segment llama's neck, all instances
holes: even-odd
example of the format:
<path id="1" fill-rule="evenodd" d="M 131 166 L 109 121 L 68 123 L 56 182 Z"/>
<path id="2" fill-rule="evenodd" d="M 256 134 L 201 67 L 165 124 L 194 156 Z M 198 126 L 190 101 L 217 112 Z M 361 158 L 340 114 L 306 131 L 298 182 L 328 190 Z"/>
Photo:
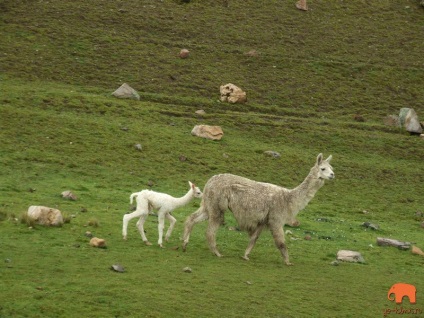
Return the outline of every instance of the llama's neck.
<path id="1" fill-rule="evenodd" d="M 181 207 L 188 204 L 194 197 L 193 189 L 191 189 L 182 197 L 178 198 L 174 198 L 173 203 L 173 204 L 175 207 L 176 208 Z"/>
<path id="2" fill-rule="evenodd" d="M 308 175 L 300 185 L 290 191 L 291 200 L 293 216 L 296 216 L 299 212 L 305 208 L 315 195 L 318 190 L 324 185 L 324 180 L 317 177 L 313 167 Z"/>

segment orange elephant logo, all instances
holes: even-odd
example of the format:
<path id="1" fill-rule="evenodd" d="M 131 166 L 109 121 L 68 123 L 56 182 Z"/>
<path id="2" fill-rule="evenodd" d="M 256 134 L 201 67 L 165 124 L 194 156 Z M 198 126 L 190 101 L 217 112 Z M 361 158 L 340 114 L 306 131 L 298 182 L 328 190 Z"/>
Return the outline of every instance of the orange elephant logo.
<path id="1" fill-rule="evenodd" d="M 416 289 L 414 285 L 402 283 L 397 283 L 392 286 L 388 292 L 388 299 L 391 301 L 395 301 L 397 305 L 398 304 L 401 304 L 404 297 L 406 296 L 408 297 L 411 304 L 415 304 L 416 302 Z M 394 298 L 390 297 L 394 294 Z"/>

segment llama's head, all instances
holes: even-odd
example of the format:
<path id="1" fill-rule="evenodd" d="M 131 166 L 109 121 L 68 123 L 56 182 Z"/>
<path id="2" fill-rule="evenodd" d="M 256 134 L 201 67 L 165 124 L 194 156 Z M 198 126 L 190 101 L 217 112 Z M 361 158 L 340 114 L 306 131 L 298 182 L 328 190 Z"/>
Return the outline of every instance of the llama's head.
<path id="1" fill-rule="evenodd" d="M 317 157 L 317 160 L 315 166 L 318 176 L 319 179 L 326 180 L 334 179 L 335 177 L 332 166 L 330 164 L 331 158 L 332 160 L 332 155 L 331 155 L 326 159 L 324 161 L 323 156 L 321 152 Z"/>
<path id="2" fill-rule="evenodd" d="M 202 192 L 196 185 L 189 181 L 189 184 L 195 198 L 201 198 L 203 194 Z"/>

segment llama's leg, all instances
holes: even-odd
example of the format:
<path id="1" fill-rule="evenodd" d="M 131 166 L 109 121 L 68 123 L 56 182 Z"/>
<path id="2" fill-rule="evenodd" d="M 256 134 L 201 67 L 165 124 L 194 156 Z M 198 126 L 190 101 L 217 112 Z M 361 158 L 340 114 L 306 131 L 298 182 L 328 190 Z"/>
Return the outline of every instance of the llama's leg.
<path id="1" fill-rule="evenodd" d="M 186 247 L 189 241 L 190 235 L 194 225 L 208 219 L 208 215 L 207 214 L 201 206 L 198 210 L 193 213 L 186 219 L 185 223 L 183 239 L 183 245 L 182 247 L 184 252 L 186 251 Z"/>
<path id="2" fill-rule="evenodd" d="M 160 211 L 159 209 L 158 214 L 158 228 L 159 236 L 158 243 L 161 248 L 163 248 L 163 244 L 162 240 L 164 227 L 165 219 L 166 212 Z"/>
<path id="3" fill-rule="evenodd" d="M 168 214 L 167 212 L 166 217 L 170 222 L 170 225 L 165 236 L 165 241 L 168 242 L 169 238 L 171 235 L 175 225 L 176 221 L 175 217 L 173 217 L 169 212 Z"/>
<path id="4" fill-rule="evenodd" d="M 290 263 L 289 258 L 287 247 L 285 243 L 284 230 L 282 226 L 278 227 L 271 227 L 270 229 L 274 239 L 276 246 L 280 251 L 286 265 L 292 265 L 294 264 Z"/>
<path id="5" fill-rule="evenodd" d="M 219 252 L 216 245 L 216 233 L 222 222 L 222 218 L 221 214 L 217 216 L 210 217 L 206 234 L 207 239 L 209 246 L 211 250 L 216 256 L 221 257 L 223 256 L 219 253 Z"/>
<path id="6" fill-rule="evenodd" d="M 152 245 L 148 240 L 145 234 L 144 228 L 144 224 L 149 214 L 145 213 L 141 215 L 139 220 L 137 223 L 137 228 L 138 228 L 141 235 L 142 239 L 145 244 L 149 246 Z"/>
<path id="7" fill-rule="evenodd" d="M 256 229 L 252 230 L 249 231 L 250 240 L 247 248 L 243 257 L 243 259 L 248 260 L 249 260 L 249 257 L 248 257 L 256 242 L 262 231 L 264 227 L 264 225 L 259 225 Z"/>
<path id="8" fill-rule="evenodd" d="M 127 238 L 127 230 L 129 221 L 133 219 L 134 218 L 139 217 L 141 216 L 143 212 L 142 211 L 137 209 L 137 210 L 131 213 L 123 215 L 123 226 L 122 231 L 123 239 L 126 240 Z"/>

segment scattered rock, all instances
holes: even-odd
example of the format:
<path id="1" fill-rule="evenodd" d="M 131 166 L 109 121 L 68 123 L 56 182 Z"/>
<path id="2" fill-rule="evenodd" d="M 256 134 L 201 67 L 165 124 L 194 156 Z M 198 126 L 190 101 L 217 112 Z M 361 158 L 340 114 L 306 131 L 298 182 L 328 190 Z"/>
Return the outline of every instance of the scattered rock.
<path id="1" fill-rule="evenodd" d="M 68 191 L 63 191 L 61 194 L 64 199 L 67 199 L 75 201 L 77 200 L 76 194 L 75 196 L 71 191 L 67 190 Z"/>
<path id="2" fill-rule="evenodd" d="M 89 237 L 89 238 L 93 237 L 93 235 L 90 231 L 86 231 L 84 235 L 87 237 Z"/>
<path id="3" fill-rule="evenodd" d="M 118 264 L 115 264 L 111 266 L 111 269 L 117 272 L 123 273 L 124 271 L 125 273 L 125 269 L 122 265 Z"/>
<path id="4" fill-rule="evenodd" d="M 141 144 L 137 144 L 133 147 L 136 147 L 134 148 L 140 151 L 142 150 L 142 145 Z"/>
<path id="5" fill-rule="evenodd" d="M 424 252 L 419 248 L 415 246 L 412 246 L 412 248 L 411 252 L 414 254 L 424 256 Z"/>
<path id="6" fill-rule="evenodd" d="M 31 193 L 35 192 L 37 190 L 34 188 L 30 188 L 27 190 Z"/>
<path id="7" fill-rule="evenodd" d="M 264 151 L 264 154 L 271 157 L 276 158 L 280 158 L 281 156 L 281 154 L 277 152 L 269 150 L 268 151 Z"/>
<path id="8" fill-rule="evenodd" d="M 179 57 L 183 59 L 188 58 L 190 54 L 189 50 L 185 49 L 181 49 L 180 54 L 179 52 Z"/>
<path id="9" fill-rule="evenodd" d="M 311 235 L 307 235 L 303 238 L 306 240 L 308 240 L 308 241 L 312 239 Z"/>
<path id="10" fill-rule="evenodd" d="M 147 186 L 152 187 L 154 186 L 154 182 L 151 180 L 150 179 L 147 183 Z"/>
<path id="11" fill-rule="evenodd" d="M 248 285 L 252 285 L 253 283 L 249 281 L 246 281 L 247 286 Z"/>
<path id="12" fill-rule="evenodd" d="M 96 238 L 98 237 L 93 237 L 90 241 L 90 245 L 94 247 L 103 248 L 107 247 L 106 246 L 106 241 L 104 239 Z"/>
<path id="13" fill-rule="evenodd" d="M 192 269 L 189 267 L 185 267 L 185 269 L 184 267 L 182 271 L 188 273 L 192 273 Z"/>
<path id="14" fill-rule="evenodd" d="M 88 208 L 82 207 L 80 208 L 80 212 L 85 213 L 89 210 L 86 209 Z"/>
<path id="15" fill-rule="evenodd" d="M 361 254 L 359 252 L 347 250 L 339 250 L 337 254 L 337 260 L 339 261 L 356 262 L 361 263 L 365 263 L 365 261 Z"/>
<path id="16" fill-rule="evenodd" d="M 195 114 L 202 116 L 206 114 L 206 112 L 202 109 L 195 111 Z"/>
<path id="17" fill-rule="evenodd" d="M 339 264 L 339 261 L 337 260 L 334 261 L 333 262 L 332 260 L 331 265 L 336 266 L 340 265 Z"/>
<path id="18" fill-rule="evenodd" d="M 247 101 L 246 92 L 245 92 L 240 88 L 233 84 L 230 83 L 225 85 L 220 86 L 220 95 L 221 95 L 220 99 L 222 102 L 237 103 L 244 103 Z"/>
<path id="19" fill-rule="evenodd" d="M 361 224 L 363 225 L 362 226 L 366 228 L 369 228 L 373 230 L 379 230 L 379 226 L 376 224 L 374 224 L 369 222 L 365 222 Z"/>
<path id="20" fill-rule="evenodd" d="M 187 161 L 187 157 L 183 155 L 180 155 L 179 157 L 179 161 L 183 162 Z"/>
<path id="21" fill-rule="evenodd" d="M 28 217 L 36 222 L 37 224 L 49 226 L 60 226 L 64 223 L 62 214 L 60 210 L 43 206 L 30 206 L 27 213 Z"/>
<path id="22" fill-rule="evenodd" d="M 417 115 L 414 109 L 410 108 L 401 108 L 399 116 L 401 125 L 409 132 L 415 134 L 421 134 L 423 131 Z"/>
<path id="23" fill-rule="evenodd" d="M 196 125 L 191 132 L 192 135 L 197 136 L 203 138 L 214 140 L 220 140 L 223 136 L 223 132 L 221 127 L 219 126 L 200 125 Z"/>
<path id="24" fill-rule="evenodd" d="M 412 243 L 399 241 L 394 239 L 384 238 L 377 237 L 377 245 L 380 246 L 393 246 L 398 248 L 402 250 L 406 250 L 410 248 L 411 244 Z"/>
<path id="25" fill-rule="evenodd" d="M 296 8 L 303 11 L 307 11 L 308 9 L 308 8 L 306 0 L 299 0 L 296 4 Z"/>
<path id="26" fill-rule="evenodd" d="M 128 84 L 124 83 L 118 89 L 112 93 L 112 95 L 118 98 L 129 99 L 140 100 L 140 97 L 138 93 L 131 87 Z"/>

